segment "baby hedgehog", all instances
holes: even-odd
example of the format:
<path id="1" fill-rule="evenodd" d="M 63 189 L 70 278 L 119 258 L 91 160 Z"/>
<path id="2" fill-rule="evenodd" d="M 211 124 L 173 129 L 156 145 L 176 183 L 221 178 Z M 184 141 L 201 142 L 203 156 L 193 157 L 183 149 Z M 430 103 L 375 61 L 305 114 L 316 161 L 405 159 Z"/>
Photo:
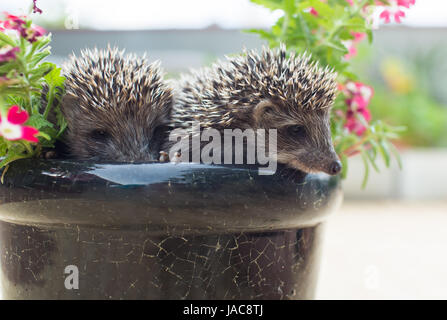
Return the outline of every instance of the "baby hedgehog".
<path id="1" fill-rule="evenodd" d="M 78 159 L 103 160 L 123 162 L 158 160 L 165 129 L 170 117 L 173 102 L 171 89 L 163 82 L 162 75 L 158 63 L 149 64 L 145 57 L 140 58 L 133 55 L 124 55 L 124 51 L 109 47 L 105 50 L 84 50 L 79 57 L 73 55 L 70 60 L 64 67 L 66 93 L 62 101 L 61 110 L 68 123 L 65 141 L 69 148 L 71 156 Z"/>
<path id="2" fill-rule="evenodd" d="M 333 176 L 341 171 L 341 164 L 333 148 L 330 127 L 330 109 L 336 96 L 337 89 L 336 74 L 327 68 L 320 68 L 317 63 L 311 62 L 310 56 L 306 55 L 287 57 L 285 47 L 274 50 L 264 48 L 261 53 L 250 51 L 236 57 L 229 57 L 226 62 L 218 62 L 211 67 L 203 69 L 191 75 L 182 77 L 178 84 L 171 121 L 172 128 L 185 127 L 198 120 L 202 128 L 209 127 L 217 129 L 221 132 L 225 129 L 277 129 L 277 162 L 308 173 L 323 171 Z M 169 148 L 169 143 L 165 143 L 164 150 Z"/>

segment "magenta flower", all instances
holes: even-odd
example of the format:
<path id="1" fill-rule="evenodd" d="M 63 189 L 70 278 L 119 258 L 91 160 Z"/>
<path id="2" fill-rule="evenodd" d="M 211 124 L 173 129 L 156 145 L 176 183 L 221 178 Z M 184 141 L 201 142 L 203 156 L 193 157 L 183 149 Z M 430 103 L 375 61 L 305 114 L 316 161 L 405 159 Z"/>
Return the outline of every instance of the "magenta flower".
<path id="1" fill-rule="evenodd" d="M 349 53 L 345 54 L 344 59 L 347 60 L 348 60 L 356 56 L 358 52 L 357 48 L 355 46 L 352 41 L 347 41 L 346 40 L 345 45 L 348 50 L 348 52 Z"/>
<path id="2" fill-rule="evenodd" d="M 385 23 L 390 23 L 392 18 L 394 18 L 394 21 L 397 23 L 401 23 L 401 18 L 405 17 L 405 12 L 398 8 L 396 8 L 388 7 L 384 9 L 380 15 L 380 18 L 384 20 Z"/>
<path id="3" fill-rule="evenodd" d="M 15 59 L 16 57 L 16 53 L 20 51 L 20 47 L 5 46 L 1 48 L 0 49 L 0 63 L 10 61 Z"/>
<path id="4" fill-rule="evenodd" d="M 38 138 L 36 136 L 39 132 L 38 130 L 32 127 L 22 125 L 28 120 L 29 116 L 26 111 L 20 111 L 19 106 L 13 105 L 8 111 L 6 119 L 0 117 L 0 135 L 6 139 L 11 141 L 20 140 L 25 140 L 31 142 L 38 142 Z"/>
<path id="5" fill-rule="evenodd" d="M 25 17 L 21 17 L 5 13 L 7 19 L 3 22 L 4 28 L 18 31 L 21 35 L 25 27 L 26 24 Z"/>
<path id="6" fill-rule="evenodd" d="M 398 6 L 402 6 L 406 8 L 410 8 L 410 6 L 415 4 L 415 0 L 397 0 L 397 4 Z"/>
<path id="7" fill-rule="evenodd" d="M 42 14 L 42 10 L 36 6 L 38 5 L 36 4 L 37 0 L 33 0 L 33 13 L 37 13 Z"/>
<path id="8" fill-rule="evenodd" d="M 43 36 L 46 32 L 46 30 L 39 26 L 33 26 L 27 27 L 26 18 L 8 14 L 6 13 L 7 20 L 3 24 L 4 28 L 17 31 L 21 37 L 32 43 L 36 41 L 38 37 Z"/>
<path id="9" fill-rule="evenodd" d="M 35 42 L 36 41 L 38 37 L 43 36 L 46 32 L 47 31 L 43 28 L 39 26 L 33 26 L 27 29 L 26 30 L 26 36 L 25 38 L 31 43 Z"/>
<path id="10" fill-rule="evenodd" d="M 390 5 L 385 5 L 379 1 L 378 0 L 377 5 L 382 6 L 385 8 L 383 10 L 380 14 L 379 19 L 383 19 L 385 23 L 389 23 L 393 20 L 397 23 L 401 23 L 401 18 L 405 17 L 405 12 L 401 9 L 406 8 L 410 8 L 410 6 L 415 4 L 415 0 L 389 0 Z"/>
<path id="11" fill-rule="evenodd" d="M 354 132 L 360 136 L 365 132 L 366 128 L 363 124 L 358 118 L 360 115 L 368 123 L 371 119 L 371 115 L 368 106 L 373 95 L 373 91 L 372 87 L 371 87 L 359 82 L 348 82 L 343 89 L 344 93 L 347 98 L 346 103 L 348 107 L 346 115 L 346 121 L 345 126 L 350 132 Z"/>
<path id="12" fill-rule="evenodd" d="M 311 14 L 315 16 L 318 16 L 318 14 L 317 10 L 314 9 L 316 8 L 310 7 L 309 12 Z"/>
<path id="13" fill-rule="evenodd" d="M 343 43 L 346 47 L 348 49 L 348 53 L 343 57 L 347 60 L 348 60 L 356 56 L 357 54 L 357 50 L 356 45 L 360 42 L 366 37 L 366 33 L 355 32 L 351 32 L 354 37 L 354 39 L 352 40 L 344 41 Z"/>

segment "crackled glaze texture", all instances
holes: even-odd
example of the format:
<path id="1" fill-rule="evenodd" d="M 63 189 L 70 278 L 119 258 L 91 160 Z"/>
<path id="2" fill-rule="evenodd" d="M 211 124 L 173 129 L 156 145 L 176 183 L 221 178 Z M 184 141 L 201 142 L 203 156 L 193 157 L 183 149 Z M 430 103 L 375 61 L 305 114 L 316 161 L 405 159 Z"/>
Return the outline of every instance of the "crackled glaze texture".
<path id="1" fill-rule="evenodd" d="M 41 161 L 22 160 L 13 164 L 4 175 L 4 184 L 0 186 L 0 278 L 4 299 L 245 299 L 308 299 L 313 297 L 318 273 L 323 223 L 327 216 L 337 208 L 341 200 L 341 192 L 338 178 L 324 175 L 304 175 L 282 168 L 273 176 L 259 176 L 256 168 L 200 165 L 196 164 L 99 164 L 63 161 Z M 66 290 L 64 270 L 69 264 L 79 268 L 79 290 Z"/>

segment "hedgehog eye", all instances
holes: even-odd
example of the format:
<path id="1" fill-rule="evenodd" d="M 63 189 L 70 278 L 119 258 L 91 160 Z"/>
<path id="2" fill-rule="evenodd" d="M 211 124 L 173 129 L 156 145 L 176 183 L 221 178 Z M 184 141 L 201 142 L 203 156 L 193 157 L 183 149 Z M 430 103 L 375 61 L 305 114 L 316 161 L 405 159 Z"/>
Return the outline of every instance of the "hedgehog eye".
<path id="1" fill-rule="evenodd" d="M 92 130 L 89 135 L 90 135 L 91 138 L 98 141 L 106 141 L 110 136 L 110 135 L 106 130 L 100 129 L 94 129 L 96 130 Z"/>
<path id="2" fill-rule="evenodd" d="M 306 133 L 306 131 L 304 127 L 299 125 L 294 125 L 289 127 L 288 126 L 287 132 L 288 130 L 289 135 L 296 137 L 303 137 Z"/>

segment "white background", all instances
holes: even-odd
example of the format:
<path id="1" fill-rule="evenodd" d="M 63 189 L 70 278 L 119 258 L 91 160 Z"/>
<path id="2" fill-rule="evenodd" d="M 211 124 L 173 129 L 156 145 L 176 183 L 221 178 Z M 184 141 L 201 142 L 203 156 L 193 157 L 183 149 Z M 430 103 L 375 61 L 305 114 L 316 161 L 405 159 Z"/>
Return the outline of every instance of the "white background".
<path id="1" fill-rule="evenodd" d="M 202 28 L 214 24 L 227 28 L 268 27 L 276 20 L 278 14 L 251 3 L 247 0 L 166 0 L 162 1 L 154 0 L 127 0 L 123 1 L 113 0 L 38 0 L 39 7 L 43 9 L 46 17 L 51 18 L 60 15 L 70 15 L 75 14 L 79 20 L 80 25 L 98 29 L 160 29 L 183 28 Z M 430 27 L 437 26 L 447 26 L 447 0 L 417 0 L 416 5 L 407 11 L 407 18 L 403 20 L 405 25 Z M 14 13 L 27 10 L 32 0 L 0 0 L 0 12 L 7 10 Z"/>

